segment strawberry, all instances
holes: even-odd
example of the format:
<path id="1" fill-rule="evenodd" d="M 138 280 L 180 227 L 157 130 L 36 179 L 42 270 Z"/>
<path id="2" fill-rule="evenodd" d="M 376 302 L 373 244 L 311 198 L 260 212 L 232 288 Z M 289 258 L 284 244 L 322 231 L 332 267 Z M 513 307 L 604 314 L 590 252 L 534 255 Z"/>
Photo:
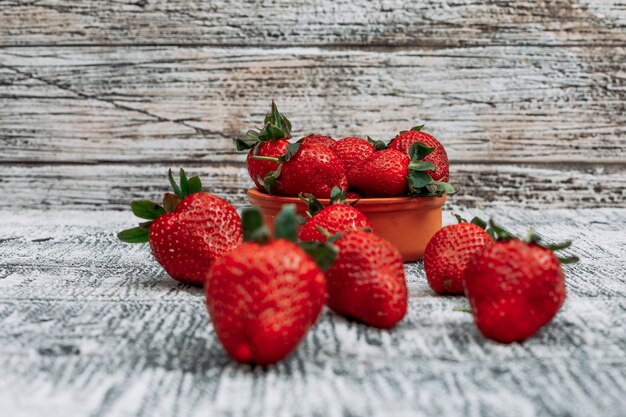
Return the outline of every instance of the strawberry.
<path id="1" fill-rule="evenodd" d="M 408 131 L 403 131 L 390 142 L 388 146 L 389 149 L 395 149 L 408 154 L 410 149 L 413 144 L 418 142 L 422 143 L 427 147 L 433 149 L 431 153 L 424 157 L 423 161 L 429 162 L 435 165 L 435 169 L 426 171 L 435 181 L 439 181 L 448 182 L 449 178 L 449 166 L 447 154 L 442 144 L 432 136 L 422 131 L 423 125 L 415 127 Z"/>
<path id="2" fill-rule="evenodd" d="M 263 179 L 269 174 L 275 171 L 279 168 L 279 164 L 275 159 L 285 154 L 289 144 L 288 140 L 291 135 L 291 123 L 286 117 L 280 114 L 274 101 L 272 101 L 271 112 L 266 115 L 263 128 L 257 131 L 253 130 L 248 131 L 243 137 L 236 140 L 236 146 L 238 151 L 245 150 L 249 150 L 246 160 L 248 172 L 257 189 L 263 190 Z M 256 156 L 266 157 L 271 159 L 261 159 L 253 158 Z"/>
<path id="3" fill-rule="evenodd" d="M 385 149 L 374 152 L 363 162 L 357 170 L 351 185 L 366 197 L 392 197 L 404 195 L 415 196 L 440 196 L 446 193 L 454 193 L 453 187 L 446 182 L 434 180 L 428 173 L 436 168 L 434 164 L 423 160 L 428 155 L 432 152 L 434 148 L 429 148 L 417 141 L 411 147 L 408 154 L 395 149 Z"/>
<path id="4" fill-rule="evenodd" d="M 361 161 L 361 165 L 360 169 L 355 170 L 356 174 L 353 173 L 353 180 L 350 184 L 357 190 L 367 197 L 388 197 L 404 195 L 407 191 L 407 186 L 408 166 L 411 160 L 406 154 L 396 150 L 390 149 L 375 152 L 364 161 Z"/>
<path id="5" fill-rule="evenodd" d="M 475 253 L 493 240 L 489 234 L 484 230 L 486 225 L 480 218 L 474 218 L 470 224 L 459 218 L 459 223 L 444 227 L 431 238 L 424 252 L 424 268 L 429 285 L 438 294 L 464 294 L 463 273 L 470 259 Z"/>
<path id="6" fill-rule="evenodd" d="M 259 142 L 257 146 L 250 150 L 247 156 L 246 161 L 249 174 L 258 190 L 264 190 L 263 183 L 263 179 L 269 174 L 277 170 L 279 166 L 278 162 L 271 160 L 263 160 L 255 159 L 254 156 L 261 156 L 273 158 L 278 158 L 285 154 L 289 143 L 287 140 L 277 140 L 275 141 Z"/>
<path id="7" fill-rule="evenodd" d="M 155 258 L 171 277 L 180 282 L 197 285 L 203 285 L 206 274 L 213 263 L 226 253 L 240 245 L 242 240 L 242 228 L 238 213 L 228 202 L 214 195 L 201 191 L 201 183 L 198 177 L 187 178 L 185 171 L 180 169 L 180 187 L 174 180 L 170 169 L 168 177 L 175 194 L 166 193 L 162 205 L 147 200 L 135 201 L 130 205 L 136 216 L 149 220 L 138 227 L 122 231 L 117 237 L 124 242 L 135 243 L 149 242 Z"/>
<path id="8" fill-rule="evenodd" d="M 346 194 L 346 199 L 361 199 L 362 197 L 361 195 L 353 191 L 347 191 Z"/>
<path id="9" fill-rule="evenodd" d="M 394 327 L 406 315 L 408 294 L 402 259 L 397 249 L 388 242 L 374 234 L 363 231 L 351 231 L 336 239 L 329 239 L 338 251 L 337 257 L 332 265 L 326 272 L 329 307 L 337 313 L 360 321 L 373 327 L 384 328 Z"/>
<path id="10" fill-rule="evenodd" d="M 464 272 L 466 294 L 469 300 L 476 325 L 485 337 L 504 343 L 510 343 L 527 339 L 552 320 L 564 302 L 566 294 L 564 274 L 560 264 L 578 261 L 576 257 L 558 258 L 552 251 L 568 248 L 571 242 L 545 246 L 537 234 L 530 232 L 526 240 L 522 241 L 491 222 L 491 228 L 495 233 L 498 241 L 487 245 L 473 255 Z"/>
<path id="11" fill-rule="evenodd" d="M 375 150 L 374 146 L 369 142 L 367 140 L 355 137 L 346 137 L 335 142 L 331 149 L 332 149 L 341 161 L 345 169 L 348 181 L 350 185 L 355 181 L 358 174 L 358 170 L 364 160 L 368 158 Z"/>
<path id="12" fill-rule="evenodd" d="M 302 144 L 306 143 L 311 144 L 316 144 L 324 146 L 332 149 L 332 146 L 337 142 L 329 136 L 316 135 L 312 134 L 305 137 L 297 141 Z"/>
<path id="13" fill-rule="evenodd" d="M 336 186 L 342 189 L 347 189 L 348 183 L 343 165 L 333 151 L 324 146 L 316 144 L 304 144 L 294 143 L 287 146 L 286 154 L 278 158 L 272 158 L 261 156 L 254 156 L 253 159 L 270 160 L 280 163 L 278 169 L 265 176 L 261 182 L 265 189 L 271 194 L 287 196 L 297 196 L 301 193 L 312 194 L 321 198 L 329 198 L 332 188 Z"/>
<path id="14" fill-rule="evenodd" d="M 352 230 L 363 229 L 372 229 L 372 225 L 366 217 L 361 211 L 350 205 L 345 203 L 346 197 L 346 192 L 334 187 L 331 193 L 330 204 L 326 207 L 313 196 L 309 194 L 300 196 L 301 199 L 308 204 L 308 209 L 307 214 L 309 217 L 300 229 L 298 239 L 302 241 L 313 241 L 326 242 L 327 236 L 318 230 L 320 227 L 330 234 L 335 234 Z"/>
<path id="15" fill-rule="evenodd" d="M 288 205 L 279 215 L 276 221 L 275 240 L 269 240 L 269 233 L 262 223 L 260 212 L 255 208 L 246 209 L 242 215 L 247 243 L 216 261 L 208 275 L 205 291 L 207 306 L 216 333 L 228 354 L 239 362 L 250 362 L 263 365 L 274 363 L 289 355 L 298 345 L 319 316 L 326 299 L 326 286 L 323 273 L 313 260 L 295 243 L 296 233 L 295 205 Z"/>

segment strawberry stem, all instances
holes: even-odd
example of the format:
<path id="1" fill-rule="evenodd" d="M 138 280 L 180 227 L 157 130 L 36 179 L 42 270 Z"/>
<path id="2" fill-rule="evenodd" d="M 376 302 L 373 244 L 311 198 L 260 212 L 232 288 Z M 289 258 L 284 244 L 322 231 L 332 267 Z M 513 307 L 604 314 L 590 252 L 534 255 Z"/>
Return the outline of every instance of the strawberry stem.
<path id="1" fill-rule="evenodd" d="M 256 160 L 267 161 L 275 162 L 278 163 L 280 162 L 280 158 L 275 157 L 263 156 L 258 155 L 254 155 L 252 158 Z"/>

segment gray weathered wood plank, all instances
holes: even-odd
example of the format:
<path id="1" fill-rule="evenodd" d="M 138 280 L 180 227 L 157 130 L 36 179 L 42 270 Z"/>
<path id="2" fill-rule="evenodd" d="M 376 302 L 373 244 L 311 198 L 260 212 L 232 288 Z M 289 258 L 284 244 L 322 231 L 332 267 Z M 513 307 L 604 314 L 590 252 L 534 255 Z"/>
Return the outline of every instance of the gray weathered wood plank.
<path id="1" fill-rule="evenodd" d="M 408 46 L 448 47 L 453 46 L 506 44 L 511 45 L 623 45 L 623 36 L 626 25 L 626 8 L 622 2 L 613 0 L 559 1 L 520 1 L 506 2 L 487 0 L 444 2 L 433 0 L 414 2 L 395 0 L 356 2 L 348 0 L 235 2 L 226 0 L 190 3 L 183 0 L 166 1 L 160 0 L 77 2 L 69 0 L 28 2 L 4 0 L 0 9 L 0 45 L 67 44 L 171 44 L 240 45 Z"/>
<path id="2" fill-rule="evenodd" d="M 491 164 L 453 164 L 451 168 L 451 181 L 458 190 L 457 194 L 449 198 L 447 205 L 454 208 L 471 207 L 507 206 L 533 208 L 582 207 L 623 207 L 626 200 L 626 167 L 618 165 L 605 166 L 556 164 L 538 165 Z M 165 177 L 168 167 L 177 169 L 178 165 L 164 163 L 133 166 L 113 164 L 83 165 L 3 165 L 0 180 L 0 194 L 11 197 L 0 199 L 0 208 L 82 208 L 86 210 L 127 209 L 131 200 L 145 198 L 159 199 L 169 187 Z M 238 206 L 246 203 L 245 190 L 252 185 L 244 166 L 240 164 L 187 163 L 183 166 L 191 173 L 201 175 L 205 188 L 225 198 Z"/>
<path id="3" fill-rule="evenodd" d="M 235 49 L 158 47 L 0 48 L 0 161 L 81 162 L 114 161 L 235 161 L 232 139 L 260 122 L 272 97 L 293 121 L 296 136 L 316 132 L 338 136 L 365 135 L 386 139 L 422 121 L 447 147 L 451 161 L 580 162 L 626 162 L 626 86 L 624 77 L 626 48 L 555 48 L 501 46 L 457 49 L 378 51 L 321 50 L 314 48 L 272 50 L 248 48 Z"/>
<path id="4" fill-rule="evenodd" d="M 573 251 L 582 256 L 582 263 L 566 268 L 568 296 L 565 306 L 550 325 L 525 343 L 506 346 L 482 339 L 468 315 L 451 310 L 466 303 L 462 297 L 437 297 L 427 287 L 421 263 L 405 265 L 410 292 L 409 314 L 394 331 L 380 331 L 352 323 L 326 311 L 296 352 L 280 364 L 264 369 L 234 364 L 221 350 L 206 313 L 201 290 L 176 283 L 159 270 L 144 245 L 129 246 L 115 241 L 112 232 L 126 225 L 133 215 L 126 212 L 49 211 L 44 217 L 39 210 L 0 210 L 0 396 L 3 413 L 27 417 L 45 415 L 54 417 L 134 415 L 315 416 L 376 415 L 411 416 L 421 415 L 454 416 L 621 416 L 626 404 L 621 388 L 626 384 L 626 320 L 623 300 L 626 293 L 626 209 L 616 209 L 528 211 L 494 209 L 461 213 L 491 215 L 518 232 L 535 223 L 538 231 L 555 239 L 575 238 Z M 446 212 L 446 223 L 453 220 Z"/>

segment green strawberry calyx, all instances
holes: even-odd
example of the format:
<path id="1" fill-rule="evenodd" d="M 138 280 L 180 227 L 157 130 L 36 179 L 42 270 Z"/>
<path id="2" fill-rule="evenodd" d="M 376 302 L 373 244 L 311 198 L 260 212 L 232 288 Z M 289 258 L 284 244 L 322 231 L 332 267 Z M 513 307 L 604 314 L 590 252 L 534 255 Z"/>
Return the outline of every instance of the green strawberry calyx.
<path id="1" fill-rule="evenodd" d="M 491 218 L 489 221 L 489 228 L 493 234 L 492 235 L 496 241 L 520 240 L 528 244 L 536 245 L 553 252 L 561 264 L 570 264 L 578 262 L 579 258 L 575 255 L 567 256 L 562 256 L 557 252 L 569 248 L 573 244 L 571 240 L 555 243 L 548 243 L 543 241 L 543 237 L 535 232 L 533 228 L 529 229 L 525 237 L 521 238 L 501 226 L 497 225 Z"/>
<path id="2" fill-rule="evenodd" d="M 367 136 L 367 141 L 373 146 L 376 151 L 387 149 L 388 145 L 387 143 L 381 140 L 377 140 L 372 138 L 369 136 Z"/>
<path id="3" fill-rule="evenodd" d="M 568 248 L 572 245 L 572 240 L 556 243 L 549 243 L 543 242 L 543 237 L 536 233 L 533 228 L 529 229 L 526 236 L 522 238 L 512 233 L 503 227 L 496 224 L 491 218 L 488 222 L 476 216 L 469 222 L 480 227 L 496 241 L 505 241 L 517 239 L 529 244 L 534 244 L 543 248 L 553 251 L 561 264 L 568 264 L 578 262 L 579 258 L 576 256 L 560 256 L 557 252 Z M 468 221 L 456 214 L 454 214 L 460 224 Z"/>
<path id="4" fill-rule="evenodd" d="M 300 193 L 298 196 L 299 199 L 306 204 L 308 209 L 305 213 L 309 219 L 314 216 L 325 208 L 325 205 L 316 198 L 313 194 L 307 193 Z M 347 191 L 342 189 L 335 185 L 331 190 L 329 202 L 329 205 L 336 204 L 347 204 L 354 205 L 358 200 L 354 202 L 350 203 L 347 202 Z M 300 222 L 302 225 L 303 221 Z"/>
<path id="5" fill-rule="evenodd" d="M 496 240 L 496 235 L 494 230 L 490 228 L 488 222 L 477 216 L 473 217 L 469 222 L 466 219 L 455 213 L 453 214 L 459 223 L 470 223 L 478 226 L 484 230 L 492 239 Z"/>
<path id="6" fill-rule="evenodd" d="M 408 166 L 409 173 L 407 179 L 409 190 L 409 195 L 416 197 L 438 197 L 444 194 L 454 194 L 455 190 L 449 183 L 441 181 L 435 181 L 427 171 L 433 171 L 437 168 L 435 164 L 423 160 L 427 155 L 434 151 L 434 148 L 430 148 L 421 142 L 416 142 L 410 147 L 409 152 L 410 162 Z M 411 130 L 419 130 L 419 126 Z"/>
<path id="7" fill-rule="evenodd" d="M 116 235 L 120 240 L 127 243 L 144 243 L 149 241 L 150 228 L 154 220 L 166 213 L 175 211 L 178 204 L 186 197 L 192 194 L 202 191 L 202 186 L 200 178 L 196 176 L 188 178 L 182 167 L 179 172 L 179 183 L 176 183 L 171 168 L 168 172 L 168 180 L 174 193 L 165 193 L 161 204 L 146 200 L 139 200 L 131 202 L 131 209 L 136 216 L 149 221 L 139 222 L 139 226 L 121 231 Z"/>
<path id="8" fill-rule="evenodd" d="M 276 170 L 269 172 L 264 178 L 258 177 L 257 180 L 264 188 L 268 193 L 272 194 L 272 188 L 275 186 L 282 171 L 283 164 L 291 160 L 298 151 L 301 145 L 300 143 L 292 143 L 287 145 L 285 154 L 284 154 L 279 157 L 272 157 L 257 155 L 253 155 L 253 159 L 258 160 L 275 162 L 279 164 Z"/>
<path id="9" fill-rule="evenodd" d="M 238 152 L 239 151 L 247 150 L 253 148 L 257 148 L 260 143 L 268 141 L 275 141 L 283 139 L 289 139 L 291 136 L 291 130 L 292 126 L 290 121 L 278 111 L 275 101 L 273 99 L 270 112 L 265 116 L 263 128 L 256 130 L 249 130 L 241 137 L 235 140 Z"/>
<path id="10" fill-rule="evenodd" d="M 297 242 L 297 235 L 298 228 L 296 206 L 295 204 L 288 204 L 283 206 L 275 220 L 274 235 L 274 239 L 285 239 L 297 244 L 310 256 L 322 270 L 328 269 L 332 264 L 336 258 L 338 250 L 332 243 L 326 242 Z M 242 221 L 244 240 L 255 242 L 259 244 L 265 244 L 271 241 L 270 231 L 263 221 L 262 213 L 258 207 L 252 206 L 248 206 L 242 210 Z"/>

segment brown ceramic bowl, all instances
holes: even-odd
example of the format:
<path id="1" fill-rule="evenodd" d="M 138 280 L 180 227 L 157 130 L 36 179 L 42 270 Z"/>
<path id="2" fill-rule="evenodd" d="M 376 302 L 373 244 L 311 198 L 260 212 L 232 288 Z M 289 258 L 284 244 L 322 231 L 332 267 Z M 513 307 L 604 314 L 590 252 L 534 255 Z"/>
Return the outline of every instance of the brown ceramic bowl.
<path id="1" fill-rule="evenodd" d="M 376 233 L 396 246 L 400 252 L 405 262 L 418 260 L 422 258 L 427 244 L 431 237 L 442 227 L 442 207 L 446 199 L 445 195 L 440 197 L 425 197 L 365 198 L 358 200 L 355 206 L 365 214 L 372 224 Z M 250 188 L 247 193 L 249 202 L 261 209 L 266 224 L 272 231 L 275 218 L 283 204 L 296 203 L 298 214 L 304 214 L 307 207 L 302 201 L 294 197 L 287 197 L 275 196 L 259 192 L 256 188 Z M 329 204 L 329 199 L 319 199 L 324 204 Z"/>

